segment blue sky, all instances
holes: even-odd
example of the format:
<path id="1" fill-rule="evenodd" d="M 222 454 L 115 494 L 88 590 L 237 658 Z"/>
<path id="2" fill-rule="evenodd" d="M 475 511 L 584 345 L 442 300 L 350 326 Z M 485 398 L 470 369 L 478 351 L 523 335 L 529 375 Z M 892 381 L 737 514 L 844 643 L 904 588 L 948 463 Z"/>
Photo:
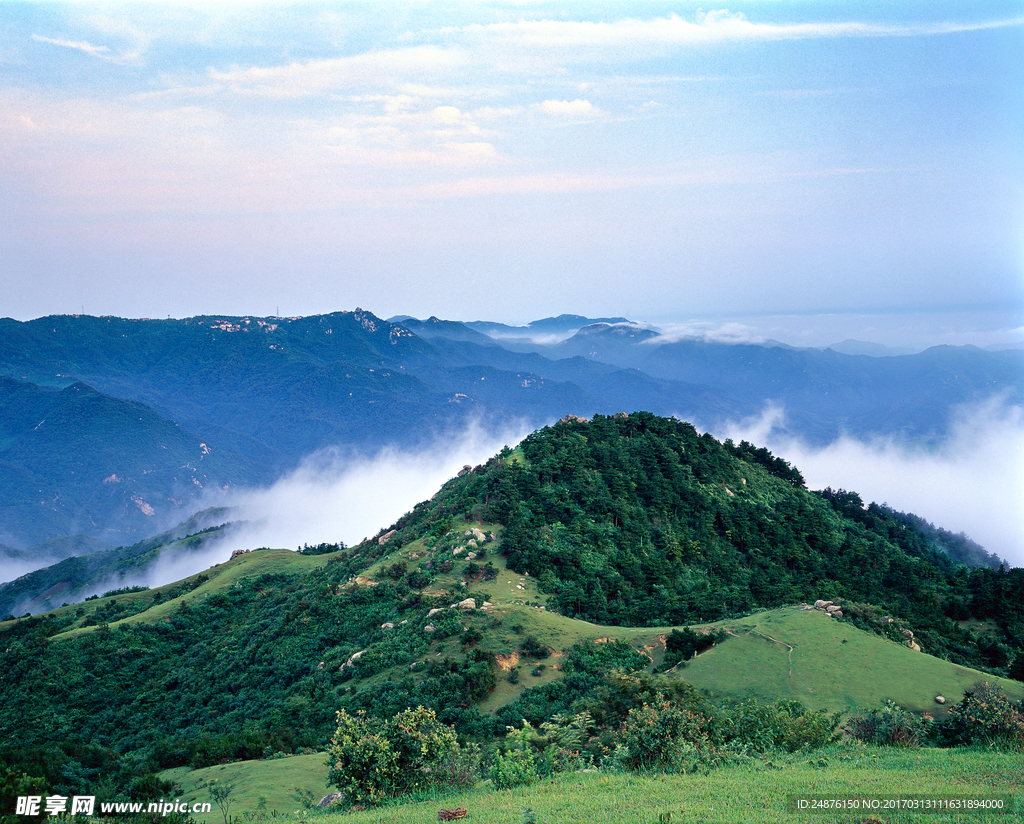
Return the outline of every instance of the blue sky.
<path id="1" fill-rule="evenodd" d="M 561 312 L 624 316 L 659 323 L 694 321 L 793 324 L 840 332 L 841 318 L 869 318 L 884 342 L 898 344 L 902 327 L 939 342 L 1019 340 L 1024 319 L 1024 3 L 647 3 L 258 3 L 170 4 L 0 3 L 0 315 L 22 318 L 73 312 L 157 317 L 209 313 L 298 315 L 362 307 L 377 313 L 521 322 Z"/>

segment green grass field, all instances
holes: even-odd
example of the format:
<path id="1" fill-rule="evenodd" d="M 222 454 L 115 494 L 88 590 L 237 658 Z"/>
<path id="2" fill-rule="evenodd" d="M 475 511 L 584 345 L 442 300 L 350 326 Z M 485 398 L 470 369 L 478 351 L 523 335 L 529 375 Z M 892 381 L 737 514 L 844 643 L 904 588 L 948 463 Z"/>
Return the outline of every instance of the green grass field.
<path id="1" fill-rule="evenodd" d="M 260 795 L 266 798 L 267 820 L 295 822 L 310 820 L 351 824 L 417 824 L 436 820 L 439 808 L 466 807 L 469 824 L 654 824 L 667 812 L 672 824 L 825 824 L 832 822 L 899 824 L 948 824 L 1024 821 L 1024 761 L 1019 754 L 937 749 L 899 750 L 845 744 L 818 751 L 725 767 L 703 774 L 671 775 L 596 771 L 560 775 L 528 787 L 497 791 L 486 780 L 469 790 L 393 803 L 377 809 L 339 813 L 302 810 L 290 795 L 292 786 L 314 788 L 318 798 L 325 794 L 323 756 L 303 756 L 266 762 L 243 762 L 186 773 L 170 771 L 185 789 L 182 797 L 190 801 L 209 800 L 203 789 L 192 789 L 213 777 L 236 786 L 229 814 L 241 821 L 255 817 Z M 838 796 L 887 799 L 910 795 L 1008 798 L 1016 811 L 1010 814 L 873 812 L 803 814 L 790 811 L 790 795 L 811 799 Z M 223 821 L 217 810 L 206 821 Z"/>

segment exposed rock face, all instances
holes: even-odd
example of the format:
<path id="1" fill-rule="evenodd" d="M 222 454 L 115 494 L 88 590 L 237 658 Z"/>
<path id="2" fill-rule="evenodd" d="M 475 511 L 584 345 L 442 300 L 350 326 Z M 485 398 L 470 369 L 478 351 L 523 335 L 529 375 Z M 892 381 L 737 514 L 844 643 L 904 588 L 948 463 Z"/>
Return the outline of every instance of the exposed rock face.
<path id="1" fill-rule="evenodd" d="M 565 423 L 574 422 L 585 423 L 589 423 L 589 420 L 586 418 L 577 416 L 573 414 L 568 414 L 559 420 L 558 423 Z"/>
<path id="2" fill-rule="evenodd" d="M 378 538 L 378 544 L 382 545 L 386 543 L 396 534 L 397 530 L 390 530 L 383 535 Z"/>

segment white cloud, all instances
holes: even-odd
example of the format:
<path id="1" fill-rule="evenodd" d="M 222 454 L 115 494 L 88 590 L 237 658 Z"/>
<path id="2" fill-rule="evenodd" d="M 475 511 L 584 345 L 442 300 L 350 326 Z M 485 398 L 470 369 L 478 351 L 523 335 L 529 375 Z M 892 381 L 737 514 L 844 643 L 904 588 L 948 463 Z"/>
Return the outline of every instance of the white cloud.
<path id="1" fill-rule="evenodd" d="M 711 342 L 735 344 L 762 344 L 767 340 L 752 327 L 738 322 L 730 322 L 719 324 L 708 322 L 694 322 L 682 324 L 671 324 L 661 328 L 659 336 L 646 339 L 643 343 L 647 345 L 658 345 L 674 343 L 684 340 L 701 340 Z"/>
<path id="2" fill-rule="evenodd" d="M 625 47 L 693 45 L 742 41 L 762 41 L 815 38 L 858 37 L 925 36 L 1023 25 L 1024 21 L 1021 17 L 971 23 L 948 22 L 898 25 L 885 25 L 852 21 L 808 23 L 760 23 L 749 20 L 746 15 L 722 9 L 697 13 L 692 21 L 675 14 L 651 19 L 626 18 L 610 22 L 594 21 L 528 20 L 445 28 L 441 32 L 448 35 L 461 34 L 484 39 L 506 40 L 525 46 L 550 48 L 581 47 L 610 48 Z"/>
<path id="3" fill-rule="evenodd" d="M 272 98 L 293 98 L 313 96 L 362 88 L 398 88 L 411 79 L 421 80 L 446 73 L 465 64 L 468 58 L 459 51 L 432 46 L 417 46 L 404 49 L 386 50 L 340 57 L 297 62 L 279 66 L 236 68 L 226 71 L 210 69 L 210 77 L 237 92 Z"/>
<path id="4" fill-rule="evenodd" d="M 92 56 L 108 60 L 113 59 L 107 46 L 96 46 L 91 44 L 86 41 L 73 41 L 64 39 L 54 38 L 33 34 L 32 39 L 36 41 L 81 51 Z"/>
<path id="5" fill-rule="evenodd" d="M 1024 566 L 1024 409 L 994 397 L 986 402 L 962 407 L 955 412 L 948 437 L 934 449 L 917 448 L 888 439 L 864 441 L 843 437 L 823 448 L 812 447 L 780 431 L 785 412 L 776 407 L 768 407 L 760 417 L 718 428 L 714 435 L 763 445 L 801 470 L 810 489 L 843 488 L 859 493 L 865 502 L 886 503 L 897 511 L 911 512 L 953 533 L 963 532 L 993 553 L 1017 566 Z"/>
<path id="6" fill-rule="evenodd" d="M 474 426 L 461 435 L 447 438 L 419 451 L 384 450 L 372 459 L 350 458 L 330 449 L 310 457 L 298 469 L 265 489 L 232 492 L 229 504 L 238 508 L 239 517 L 254 523 L 220 545 L 219 550 L 226 558 L 231 549 L 258 547 L 293 548 L 301 544 L 344 541 L 351 546 L 395 522 L 401 515 L 432 496 L 466 464 L 475 465 L 485 462 L 505 445 L 517 444 L 532 429 L 524 424 L 498 433 Z"/>
<path id="7" fill-rule="evenodd" d="M 545 113 L 561 116 L 578 116 L 582 115 L 591 116 L 604 114 L 600 109 L 593 106 L 588 100 L 580 99 L 570 100 L 546 100 L 538 104 L 538 108 Z"/>

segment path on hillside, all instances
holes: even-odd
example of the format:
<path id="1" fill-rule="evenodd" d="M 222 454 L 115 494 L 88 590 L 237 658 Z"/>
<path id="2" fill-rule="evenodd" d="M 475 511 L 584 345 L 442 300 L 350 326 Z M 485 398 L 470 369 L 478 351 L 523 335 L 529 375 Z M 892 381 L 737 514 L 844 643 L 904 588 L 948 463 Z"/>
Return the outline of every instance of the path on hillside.
<path id="1" fill-rule="evenodd" d="M 794 646 L 764 633 L 759 632 L 755 630 L 750 630 L 750 633 L 767 639 L 773 642 L 784 645 L 788 648 L 789 670 L 788 674 L 789 678 L 792 678 L 792 655 L 794 650 Z"/>

